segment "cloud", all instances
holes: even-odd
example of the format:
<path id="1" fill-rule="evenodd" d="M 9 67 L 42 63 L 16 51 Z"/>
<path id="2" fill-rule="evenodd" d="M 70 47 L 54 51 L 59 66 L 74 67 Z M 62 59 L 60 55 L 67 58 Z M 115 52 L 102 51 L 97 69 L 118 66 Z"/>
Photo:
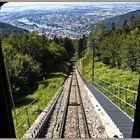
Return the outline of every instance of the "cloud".
<path id="1" fill-rule="evenodd" d="M 82 6 L 84 7 L 88 6 L 92 6 L 100 8 L 111 8 L 122 6 L 136 7 L 140 6 L 140 2 L 120 2 L 122 3 L 116 2 L 9 2 L 5 4 L 1 7 L 1 12 L 13 12 L 17 11 L 30 10 L 34 9 L 38 10 L 49 9 L 47 10 L 59 8 L 60 9 L 68 8 L 69 6 L 69 8 L 75 6 L 80 6 L 78 7 Z"/>

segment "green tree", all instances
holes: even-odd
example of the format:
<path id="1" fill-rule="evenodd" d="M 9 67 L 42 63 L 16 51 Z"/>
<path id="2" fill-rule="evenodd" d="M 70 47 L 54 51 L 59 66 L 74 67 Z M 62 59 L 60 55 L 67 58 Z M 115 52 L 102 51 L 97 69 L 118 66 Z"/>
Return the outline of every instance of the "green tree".
<path id="1" fill-rule="evenodd" d="M 28 91 L 28 88 L 34 85 L 37 81 L 39 76 L 40 70 L 40 64 L 34 60 L 30 57 L 26 55 L 24 55 L 17 53 L 14 58 L 13 60 L 7 61 L 7 66 L 10 78 L 10 80 L 12 87 L 14 93 L 23 93 L 24 90 L 24 93 Z"/>
<path id="2" fill-rule="evenodd" d="M 82 57 L 85 50 L 87 46 L 87 39 L 85 35 L 83 35 L 83 37 L 79 39 L 78 46 L 78 57 L 81 58 Z"/>
<path id="3" fill-rule="evenodd" d="M 112 24 L 112 31 L 116 30 L 116 27 L 114 21 Z"/>
<path id="4" fill-rule="evenodd" d="M 140 71 L 140 54 L 139 56 L 140 52 L 140 31 L 139 33 L 138 29 L 134 29 L 136 30 L 132 30 L 128 36 L 126 37 L 128 38 L 125 38 L 122 44 L 121 50 L 120 50 L 122 59 L 121 66 L 122 64 L 122 68 L 132 69 L 130 70 L 135 71 Z"/>
<path id="5" fill-rule="evenodd" d="M 129 34 L 129 29 L 128 22 L 129 21 L 125 20 L 122 28 L 123 32 L 127 34 L 128 32 Z"/>
<path id="6" fill-rule="evenodd" d="M 71 39 L 70 39 L 66 37 L 64 40 L 64 47 L 66 50 L 70 58 L 75 52 L 74 47 L 72 43 Z"/>

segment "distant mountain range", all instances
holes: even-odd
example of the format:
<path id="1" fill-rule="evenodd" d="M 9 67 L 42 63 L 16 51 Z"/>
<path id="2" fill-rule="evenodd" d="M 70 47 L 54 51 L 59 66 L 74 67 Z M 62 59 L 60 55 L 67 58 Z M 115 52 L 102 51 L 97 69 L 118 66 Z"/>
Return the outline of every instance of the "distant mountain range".
<path id="1" fill-rule="evenodd" d="M 132 16 L 137 16 L 135 17 L 140 16 L 140 10 L 135 10 L 137 11 L 134 11 L 124 14 L 111 18 L 105 19 L 103 22 L 105 23 L 105 27 L 108 29 L 111 29 L 112 28 L 112 24 L 114 21 L 116 28 L 121 28 L 124 23 L 125 20 L 130 21 L 130 20 Z"/>
<path id="2" fill-rule="evenodd" d="M 2 34 L 6 34 L 9 35 L 13 32 L 16 33 L 14 34 L 18 36 L 26 32 L 30 32 L 24 29 L 20 28 L 19 28 L 15 26 L 1 22 L 0 23 L 0 31 Z"/>

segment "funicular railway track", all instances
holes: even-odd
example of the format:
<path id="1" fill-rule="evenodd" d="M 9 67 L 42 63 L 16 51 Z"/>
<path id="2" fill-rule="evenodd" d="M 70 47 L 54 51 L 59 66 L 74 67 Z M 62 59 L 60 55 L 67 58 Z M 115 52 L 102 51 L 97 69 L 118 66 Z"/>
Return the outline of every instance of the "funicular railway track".
<path id="1" fill-rule="evenodd" d="M 48 118 L 48 120 L 44 126 L 43 130 L 42 131 L 38 137 L 55 138 L 89 138 L 91 137 L 90 134 L 87 121 L 83 103 L 82 100 L 81 94 L 80 93 L 80 89 L 77 76 L 75 70 L 75 65 L 69 77 L 66 82 L 66 85 L 64 86 L 64 90 L 62 91 L 60 97 L 55 99 L 57 103 L 55 107 L 52 107 L 52 113 Z"/>
<path id="2" fill-rule="evenodd" d="M 76 73 L 75 72 L 75 68 L 74 71 L 72 75 L 71 83 L 67 99 L 63 116 L 61 125 L 60 134 L 60 138 L 67 138 L 71 137 L 75 138 L 79 137 L 78 138 L 84 137 L 82 138 L 89 138 L 91 137 L 90 134 L 87 122 L 84 108 L 81 96 L 80 91 L 79 85 Z"/>
<path id="3" fill-rule="evenodd" d="M 63 85 L 61 90 L 56 96 L 52 102 L 53 103 L 48 106 L 49 109 L 47 111 L 43 111 L 44 114 L 45 112 L 45 120 L 42 125 L 40 129 L 41 130 L 38 130 L 37 134 L 31 136 L 27 135 L 23 138 L 76 138 L 107 138 L 108 136 L 106 132 L 105 127 L 102 123 L 101 119 L 100 118 L 96 112 L 88 96 L 85 92 L 84 88 L 77 74 L 76 66 L 74 65 L 73 64 L 72 70 L 69 76 Z M 33 125 L 36 126 L 35 122 Z"/>

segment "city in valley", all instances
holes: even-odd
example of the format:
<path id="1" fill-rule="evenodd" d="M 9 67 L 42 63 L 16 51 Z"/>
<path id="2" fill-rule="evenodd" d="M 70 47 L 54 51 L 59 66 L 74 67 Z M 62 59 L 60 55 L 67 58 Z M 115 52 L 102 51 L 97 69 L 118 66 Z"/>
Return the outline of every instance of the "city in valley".
<path id="1" fill-rule="evenodd" d="M 8 23 L 9 24 L 25 29 L 29 31 L 35 31 L 39 33 L 40 34 L 44 33 L 50 38 L 56 37 L 54 36 L 65 38 L 63 37 L 68 37 L 72 39 L 80 38 L 83 34 L 89 34 L 91 29 L 91 27 L 93 27 L 97 21 L 102 20 L 109 18 L 139 9 L 139 3 L 133 3 L 133 7 L 130 3 L 98 3 L 92 2 L 86 3 L 88 2 L 76 3 L 65 3 L 61 2 L 57 3 L 51 3 L 47 2 L 43 3 L 36 3 L 32 2 L 34 3 L 27 3 L 23 4 L 17 3 L 15 5 L 10 3 L 6 3 L 1 9 L 0 18 L 0 22 Z M 10 7 L 7 5 L 9 4 L 13 5 Z"/>

